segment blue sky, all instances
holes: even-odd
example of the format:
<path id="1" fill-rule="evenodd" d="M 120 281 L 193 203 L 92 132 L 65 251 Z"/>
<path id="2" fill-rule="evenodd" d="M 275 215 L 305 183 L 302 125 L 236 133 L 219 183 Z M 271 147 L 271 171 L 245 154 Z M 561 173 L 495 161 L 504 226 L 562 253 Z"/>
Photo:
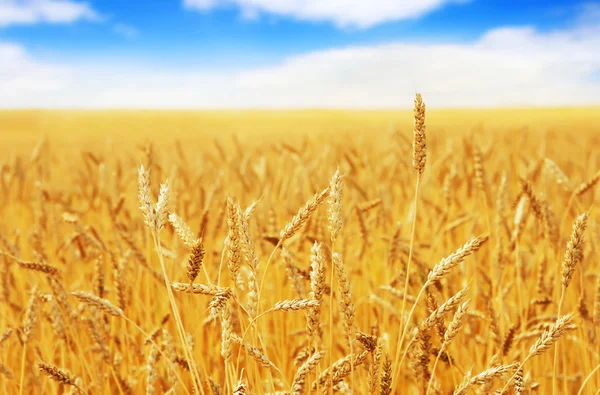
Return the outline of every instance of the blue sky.
<path id="1" fill-rule="evenodd" d="M 167 108 L 276 107 L 401 107 L 417 89 L 431 96 L 435 107 L 481 106 L 600 104 L 600 54 L 600 1 L 519 1 L 373 0 L 365 1 L 335 0 L 111 0 L 82 2 L 77 0 L 0 0 L 0 92 L 0 107 L 163 107 Z"/>

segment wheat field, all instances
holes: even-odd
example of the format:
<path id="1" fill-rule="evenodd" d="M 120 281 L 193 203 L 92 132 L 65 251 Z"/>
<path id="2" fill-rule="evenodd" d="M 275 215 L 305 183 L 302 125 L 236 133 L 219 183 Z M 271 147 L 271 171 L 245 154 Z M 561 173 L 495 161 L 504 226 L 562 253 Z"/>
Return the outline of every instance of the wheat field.
<path id="1" fill-rule="evenodd" d="M 428 110 L 417 96 L 414 111 L 223 111 L 201 112 L 118 111 L 5 111 L 0 113 L 0 365 L 0 392 L 4 394 L 414 394 L 600 394 L 600 286 L 598 204 L 600 169 L 600 109 Z"/>

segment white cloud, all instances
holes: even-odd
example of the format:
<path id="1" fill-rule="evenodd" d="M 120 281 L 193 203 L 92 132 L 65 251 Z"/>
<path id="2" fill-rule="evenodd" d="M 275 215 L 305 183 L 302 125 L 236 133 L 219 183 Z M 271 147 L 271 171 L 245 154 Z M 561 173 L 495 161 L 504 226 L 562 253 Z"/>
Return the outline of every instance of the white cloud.
<path id="1" fill-rule="evenodd" d="M 260 15 L 257 9 L 249 7 L 244 7 L 241 11 L 240 15 L 243 20 L 248 21 L 254 21 L 258 20 Z"/>
<path id="2" fill-rule="evenodd" d="M 10 105 L 10 101 L 14 100 L 23 102 L 23 99 L 30 95 L 38 102 L 43 101 L 51 102 L 51 97 L 45 96 L 48 94 L 54 95 L 56 92 L 61 90 L 66 82 L 67 69 L 47 64 L 41 64 L 32 59 L 20 46 L 8 43 L 4 43 L 0 42 L 0 88 L 2 91 L 0 94 L 0 106 Z"/>
<path id="3" fill-rule="evenodd" d="M 566 30 L 540 33 L 532 28 L 503 28 L 490 31 L 473 43 L 437 44 L 396 43 L 373 46 L 359 46 L 315 52 L 290 57 L 272 66 L 227 72 L 220 70 L 192 72 L 178 69 L 157 70 L 151 66 L 132 67 L 81 65 L 51 65 L 35 59 L 19 46 L 0 43 L 0 107 L 57 107 L 196 108 L 288 108 L 321 107 L 372 108 L 408 107 L 416 90 L 424 93 L 429 107 L 551 105 L 600 104 L 600 80 L 591 77 L 600 73 L 600 22 Z"/>
<path id="4" fill-rule="evenodd" d="M 139 36 L 139 32 L 135 27 L 125 24 L 122 23 L 118 23 L 113 26 L 113 31 L 118 34 L 128 39 L 132 39 L 137 37 Z"/>
<path id="5" fill-rule="evenodd" d="M 219 7 L 235 5 L 246 15 L 250 10 L 295 18 L 302 20 L 321 21 L 330 21 L 339 26 L 348 26 L 362 28 L 366 28 L 383 22 L 413 18 L 423 15 L 450 2 L 461 2 L 466 0 L 369 0 L 365 1 L 331 0 L 183 0 L 186 8 L 204 11 Z"/>
<path id="6" fill-rule="evenodd" d="M 99 18 L 98 14 L 86 3 L 77 2 L 66 0 L 0 0 L 0 28 L 12 25 L 33 24 L 42 22 L 51 23 L 69 23 L 84 19 L 93 20 Z"/>

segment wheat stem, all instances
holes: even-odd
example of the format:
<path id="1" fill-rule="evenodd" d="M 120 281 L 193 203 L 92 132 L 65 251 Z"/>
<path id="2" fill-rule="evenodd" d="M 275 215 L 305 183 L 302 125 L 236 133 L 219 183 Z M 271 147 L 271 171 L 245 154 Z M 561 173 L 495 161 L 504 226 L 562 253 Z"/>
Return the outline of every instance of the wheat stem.
<path id="1" fill-rule="evenodd" d="M 170 284 L 162 251 L 159 234 L 152 229 L 152 238 L 159 258 L 170 303 L 174 318 L 175 318 L 179 336 L 186 359 L 190 367 L 190 372 L 196 393 L 205 394 L 202 384 L 195 362 L 190 352 L 190 349 L 186 337 L 184 328 L 174 296 Z"/>

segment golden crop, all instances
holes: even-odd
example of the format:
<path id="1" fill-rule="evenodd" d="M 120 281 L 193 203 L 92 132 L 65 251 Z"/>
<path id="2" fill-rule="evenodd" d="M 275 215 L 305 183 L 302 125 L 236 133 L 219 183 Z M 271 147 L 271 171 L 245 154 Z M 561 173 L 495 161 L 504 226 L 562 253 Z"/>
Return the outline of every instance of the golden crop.
<path id="1" fill-rule="evenodd" d="M 596 394 L 600 386 L 600 232 L 597 213 L 600 149 L 599 109 L 426 110 L 417 99 L 415 111 L 220 111 L 206 112 L 112 111 L 4 111 L 0 116 L 0 394 L 304 394 L 308 393 L 385 394 Z"/>

